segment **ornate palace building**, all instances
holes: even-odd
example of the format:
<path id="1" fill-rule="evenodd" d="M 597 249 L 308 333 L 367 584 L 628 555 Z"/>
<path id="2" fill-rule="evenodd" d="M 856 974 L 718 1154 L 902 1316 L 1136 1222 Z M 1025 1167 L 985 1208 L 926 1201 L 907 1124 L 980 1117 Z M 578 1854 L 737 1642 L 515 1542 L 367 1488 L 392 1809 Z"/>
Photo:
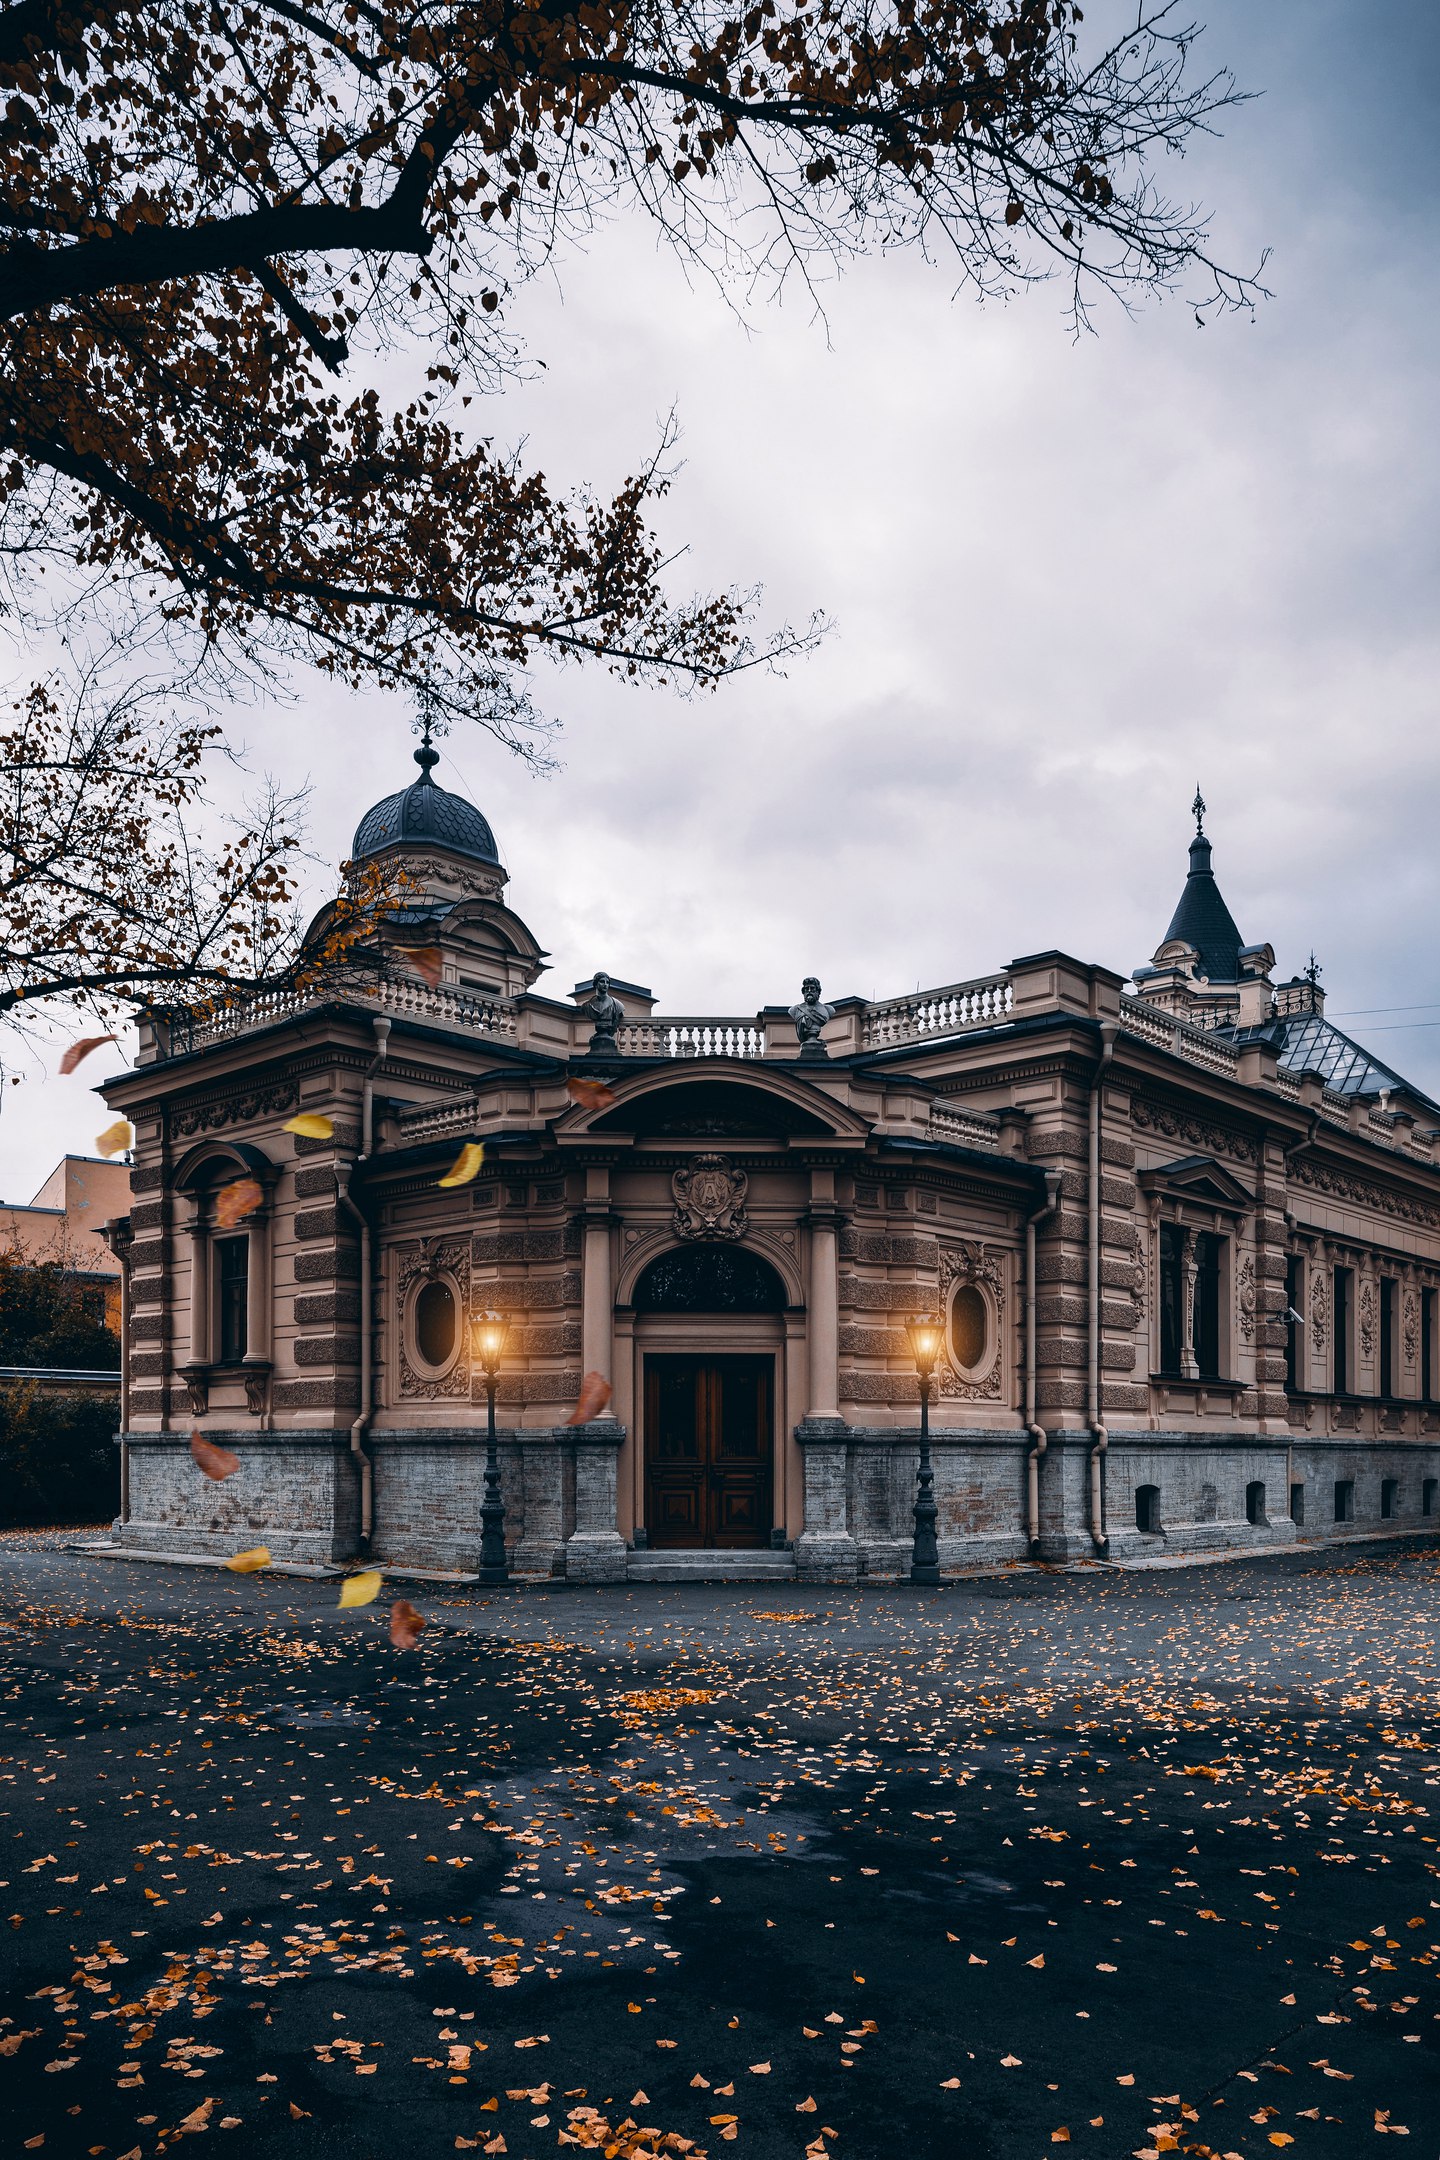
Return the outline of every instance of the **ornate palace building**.
<path id="1" fill-rule="evenodd" d="M 879 1003 L 805 993 L 745 1018 L 662 1017 L 649 989 L 597 974 L 564 999 L 537 990 L 546 955 L 514 908 L 490 828 L 471 805 L 433 783 L 428 744 L 418 780 L 361 820 L 354 857 L 401 864 L 424 893 L 393 925 L 399 973 L 337 1000 L 260 1002 L 190 1031 L 149 1029 L 136 1068 L 103 1091 L 136 1128 L 132 1207 L 110 1230 L 125 1277 L 124 1498 L 113 1541 L 125 1550 L 221 1556 L 264 1542 L 277 1562 L 331 1564 L 365 1553 L 407 1570 L 473 1574 L 479 1549 L 486 1396 L 466 1320 L 488 1308 L 509 1321 L 497 1392 L 510 1563 L 521 1576 L 611 1581 L 702 1575 L 894 1576 L 909 1565 L 920 1389 L 904 1322 L 929 1310 L 945 1323 L 931 1413 L 942 1567 L 1020 1559 L 1120 1559 L 1440 1527 L 1440 1108 L 1327 1022 L 1315 973 L 1276 983 L 1270 946 L 1245 943 L 1219 893 L 1199 816 L 1181 899 L 1152 963 L 1127 978 L 1054 950 L 1025 956 L 985 977 Z M 207 1483 L 188 1453 L 192 1429 L 240 1456 L 240 1474 Z M 262 1204 L 227 1228 L 215 1195 L 240 1177 L 258 1183 Z M 613 1387 L 604 1415 L 570 1423 L 587 1372 Z M 485 1148 L 472 1183 L 440 1185 L 464 1143 Z M 288 1133 L 297 1112 L 331 1121 L 330 1138 Z"/>

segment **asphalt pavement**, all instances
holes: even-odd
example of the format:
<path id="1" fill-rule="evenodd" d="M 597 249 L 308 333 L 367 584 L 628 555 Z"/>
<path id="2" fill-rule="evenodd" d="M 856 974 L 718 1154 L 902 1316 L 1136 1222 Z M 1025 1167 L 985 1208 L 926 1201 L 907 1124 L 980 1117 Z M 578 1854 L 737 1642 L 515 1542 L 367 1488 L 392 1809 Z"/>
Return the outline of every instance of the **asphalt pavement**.
<path id="1" fill-rule="evenodd" d="M 1440 1550 L 1418 1540 L 1147 1574 L 1018 1572 L 929 1591 L 738 1586 L 466 1593 L 401 1584 L 428 1621 L 416 1650 L 391 1647 L 388 1601 L 341 1611 L 335 1585 L 75 1557 L 13 1533 L 0 1539 L 0 1917 L 8 1936 L 0 2020 L 4 2152 L 140 2160 L 202 2136 L 220 2153 L 387 2160 L 470 2151 L 533 2160 L 570 2149 L 774 2160 L 1035 2160 L 1064 2144 L 1094 2160 L 1169 2152 L 1305 2160 L 1440 2154 L 1440 1712 L 1434 1629 Z"/>

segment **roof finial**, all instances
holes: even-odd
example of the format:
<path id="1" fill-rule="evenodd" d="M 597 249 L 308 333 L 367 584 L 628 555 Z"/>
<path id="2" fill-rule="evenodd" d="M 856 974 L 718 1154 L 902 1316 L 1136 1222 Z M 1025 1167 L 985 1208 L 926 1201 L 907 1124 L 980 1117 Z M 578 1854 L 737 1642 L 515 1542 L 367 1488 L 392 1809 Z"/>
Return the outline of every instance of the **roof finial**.
<path id="1" fill-rule="evenodd" d="M 430 687 L 426 683 L 416 696 L 420 718 L 419 727 L 422 745 L 414 753 L 415 762 L 421 767 L 422 782 L 430 785 L 430 769 L 439 762 L 439 754 L 433 747 L 433 737 L 436 726 L 435 701 Z"/>
<path id="2" fill-rule="evenodd" d="M 1195 797 L 1191 807 L 1196 820 L 1197 830 L 1197 837 L 1203 836 L 1203 818 L 1207 807 L 1197 782 L 1197 787 Z"/>
<path id="3" fill-rule="evenodd" d="M 1312 949 L 1308 963 L 1303 972 L 1306 980 L 1313 986 L 1317 985 L 1322 970 Z"/>

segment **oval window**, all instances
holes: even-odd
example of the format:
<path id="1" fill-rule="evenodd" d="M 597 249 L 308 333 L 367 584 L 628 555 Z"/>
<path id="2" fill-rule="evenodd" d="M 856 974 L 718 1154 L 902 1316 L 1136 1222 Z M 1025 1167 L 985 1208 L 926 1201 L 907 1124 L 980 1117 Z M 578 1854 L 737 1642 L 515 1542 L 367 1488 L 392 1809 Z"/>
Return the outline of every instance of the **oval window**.
<path id="1" fill-rule="evenodd" d="M 422 1360 L 432 1367 L 442 1367 L 450 1361 L 455 1350 L 457 1329 L 455 1294 L 446 1282 L 435 1280 L 425 1284 L 416 1297 L 413 1317 L 416 1346 Z"/>
<path id="2" fill-rule="evenodd" d="M 985 1361 L 988 1348 L 989 1318 L 987 1303 L 981 1291 L 972 1284 L 961 1285 L 955 1294 L 951 1309 L 951 1339 L 953 1356 L 958 1366 L 967 1371 L 976 1371 Z"/>

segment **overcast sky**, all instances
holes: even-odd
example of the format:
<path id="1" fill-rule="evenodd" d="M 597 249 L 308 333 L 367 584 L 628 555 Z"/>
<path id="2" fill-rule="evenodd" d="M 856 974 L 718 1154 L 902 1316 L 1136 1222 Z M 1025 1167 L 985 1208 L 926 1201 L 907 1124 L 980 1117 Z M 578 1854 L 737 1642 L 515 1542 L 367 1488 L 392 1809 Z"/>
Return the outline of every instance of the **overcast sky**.
<path id="1" fill-rule="evenodd" d="M 668 1014 L 748 1014 L 819 973 L 828 995 L 886 996 L 968 977 L 1050 945 L 1127 972 L 1162 938 L 1186 871 L 1190 796 L 1203 787 L 1218 879 L 1246 940 L 1273 942 L 1283 976 L 1317 953 L 1333 1015 L 1418 1083 L 1440 1091 L 1440 970 L 1435 961 L 1437 728 L 1437 133 L 1440 15 L 1432 0 L 1214 0 L 1201 52 L 1262 95 L 1166 180 L 1214 208 L 1218 252 L 1240 268 L 1269 246 L 1271 299 L 1257 315 L 1199 327 L 1181 303 L 1097 314 L 1098 336 L 1071 342 L 1057 287 L 982 310 L 917 258 L 867 262 L 827 293 L 824 325 L 799 292 L 742 327 L 637 225 L 610 231 L 515 310 L 544 373 L 492 416 L 552 478 L 613 486 L 645 455 L 672 404 L 683 428 L 685 467 L 664 514 L 666 537 L 689 542 L 684 584 L 764 581 L 767 624 L 825 609 L 836 628 L 822 651 L 781 678 L 752 675 L 697 703 L 574 670 L 541 674 L 537 692 L 564 724 L 559 774 L 537 782 L 478 730 L 450 738 L 436 778 L 482 805 L 511 874 L 510 899 L 554 957 L 540 987 L 561 995 L 596 966 L 653 987 Z M 235 723 L 256 767 L 311 786 L 315 848 L 337 862 L 368 803 L 412 777 L 409 710 L 303 679 L 291 704 L 246 711 Z M 87 1153 L 101 1124 L 98 1058 L 70 1080 L 8 1089 L 0 1124 L 0 1195 L 26 1200 L 65 1149 Z"/>

